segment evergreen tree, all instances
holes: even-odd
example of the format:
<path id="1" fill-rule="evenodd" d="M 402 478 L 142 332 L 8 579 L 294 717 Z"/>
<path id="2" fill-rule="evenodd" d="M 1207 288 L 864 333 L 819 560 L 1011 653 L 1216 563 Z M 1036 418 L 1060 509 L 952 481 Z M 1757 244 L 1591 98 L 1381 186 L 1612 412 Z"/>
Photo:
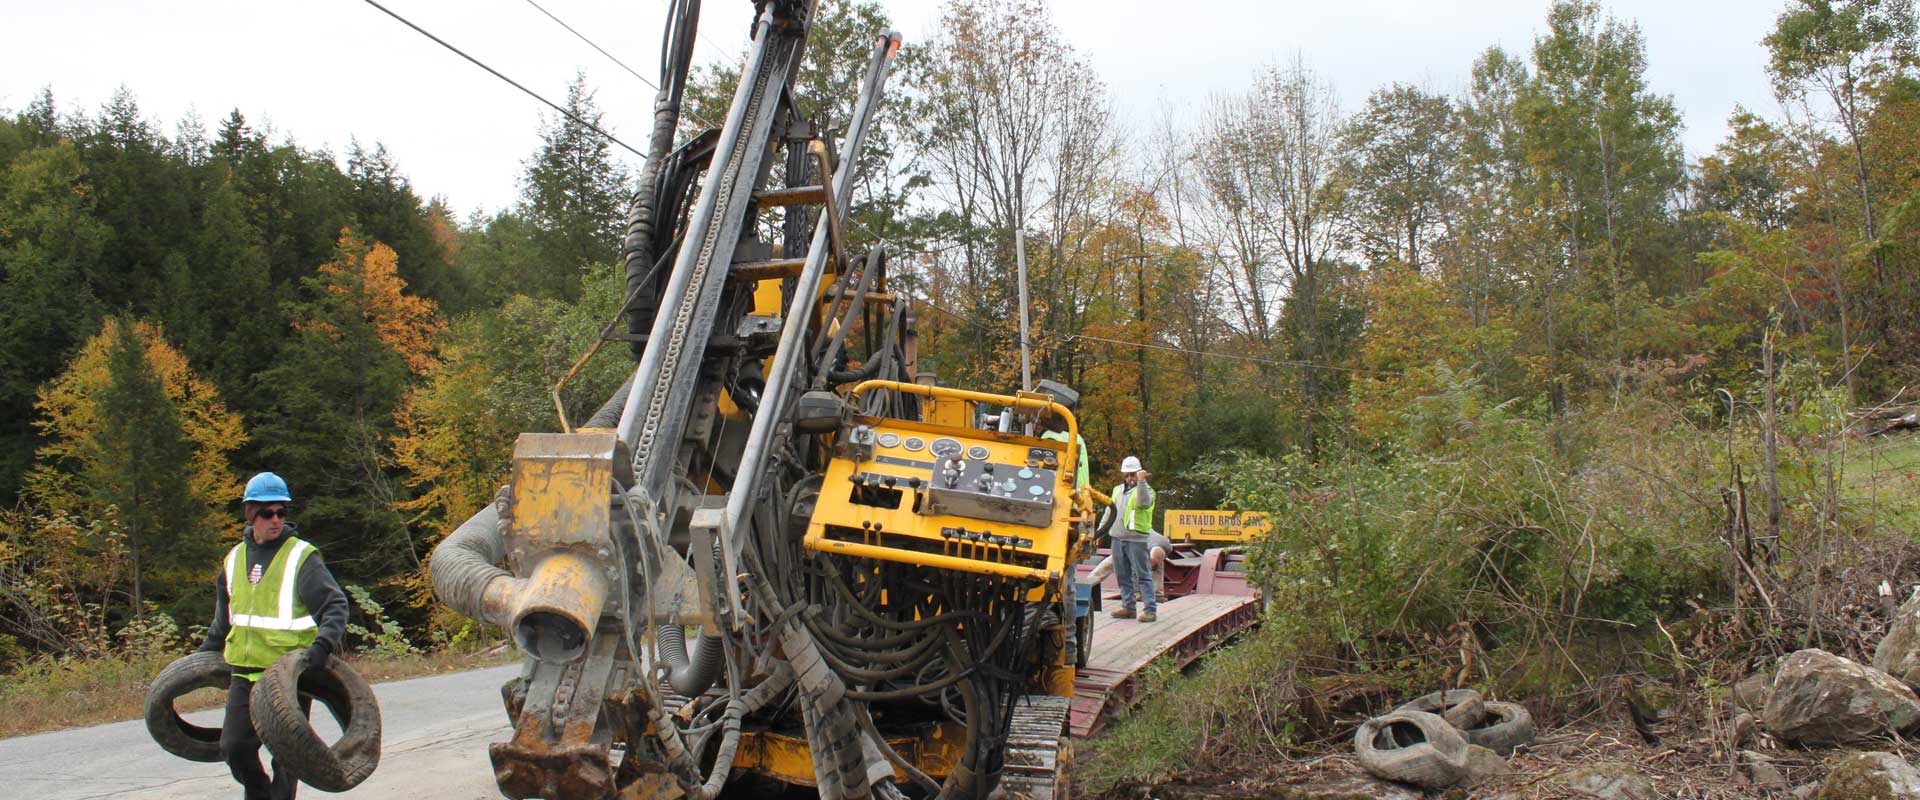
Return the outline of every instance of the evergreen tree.
<path id="1" fill-rule="evenodd" d="M 92 197 L 86 190 L 86 172 L 76 146 L 65 140 L 31 151 L 14 160 L 0 178 L 0 502 L 11 502 L 18 490 L 18 480 L 30 464 L 39 442 L 31 425 L 35 388 L 58 373 L 62 364 L 98 324 L 103 306 L 91 291 L 112 232 L 93 216 Z"/>
<path id="2" fill-rule="evenodd" d="M 388 244 L 395 252 L 404 271 L 401 277 L 419 294 L 444 305 L 454 299 L 456 309 L 464 293 L 451 264 L 446 242 L 436 237 L 435 222 L 383 144 L 377 144 L 370 152 L 355 139 L 349 146 L 347 176 L 352 185 L 352 210 L 355 229 L 368 238 Z"/>
<path id="3" fill-rule="evenodd" d="M 626 205 L 630 197 L 629 178 L 624 168 L 613 158 L 610 142 L 590 129 L 565 116 L 551 119 L 541 133 L 541 148 L 525 163 L 518 213 L 532 224 L 537 261 L 517 265 L 516 273 L 506 277 L 509 290 L 539 297 L 576 299 L 581 279 L 594 265 L 609 262 L 617 257 Z M 565 106 L 573 116 L 604 128 L 602 115 L 581 72 L 569 86 Z"/>
<path id="4" fill-rule="evenodd" d="M 266 407 L 257 429 L 265 463 L 303 489 L 302 519 L 320 546 L 342 545 L 356 557 L 335 567 L 351 579 L 376 580 L 416 567 L 423 555 L 412 548 L 396 506 L 405 500 L 404 488 L 390 468 L 389 443 L 394 431 L 394 412 L 414 374 L 429 371 L 436 361 L 431 348 L 440 326 L 433 303 L 406 292 L 392 249 L 342 230 L 333 259 L 301 282 L 300 298 L 285 309 L 294 322 L 294 334 L 251 388 Z"/>
<path id="5" fill-rule="evenodd" d="M 239 488 L 227 464 L 227 454 L 247 440 L 238 417 L 226 410 L 215 387 L 193 374 L 184 358 L 165 342 L 159 328 L 125 318 L 109 318 L 58 378 L 39 391 L 36 425 L 47 437 L 27 486 L 30 496 L 50 510 L 102 521 L 115 540 L 93 542 L 103 552 L 124 551 L 131 567 L 130 612 L 138 617 L 149 599 L 167 600 L 202 586 L 207 567 L 218 558 L 218 533 L 228 525 L 222 512 Z"/>

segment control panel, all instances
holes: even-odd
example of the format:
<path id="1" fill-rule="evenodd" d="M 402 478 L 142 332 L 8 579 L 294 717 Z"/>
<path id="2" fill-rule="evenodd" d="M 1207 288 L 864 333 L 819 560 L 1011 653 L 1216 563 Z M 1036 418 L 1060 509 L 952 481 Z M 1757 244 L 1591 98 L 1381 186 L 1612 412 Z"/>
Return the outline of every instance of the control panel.
<path id="1" fill-rule="evenodd" d="M 841 438 L 825 476 L 805 540 L 807 549 L 918 563 L 939 557 L 945 567 L 1014 574 L 1007 569 L 1021 567 L 1017 572 L 1056 573 L 1063 569 L 1073 502 L 1071 485 L 1061 483 L 1061 442 L 1005 433 L 878 418 L 856 418 Z M 980 562 L 1006 566 L 994 569 Z"/>

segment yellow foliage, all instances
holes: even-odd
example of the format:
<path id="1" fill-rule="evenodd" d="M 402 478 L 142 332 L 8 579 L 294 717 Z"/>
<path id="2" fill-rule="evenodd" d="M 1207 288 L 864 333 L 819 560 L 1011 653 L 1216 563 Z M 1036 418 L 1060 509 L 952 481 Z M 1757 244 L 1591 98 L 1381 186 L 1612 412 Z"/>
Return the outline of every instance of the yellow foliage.
<path id="1" fill-rule="evenodd" d="M 1418 397 L 1435 391 L 1434 366 L 1443 364 L 1452 369 L 1462 369 L 1473 351 L 1471 336 L 1474 327 L 1465 310 L 1450 302 L 1445 288 L 1437 281 L 1410 270 L 1377 271 L 1366 288 L 1369 324 L 1356 361 L 1364 371 L 1356 373 L 1351 386 L 1352 428 L 1362 438 L 1377 439 L 1398 428 L 1403 415 Z"/>
<path id="2" fill-rule="evenodd" d="M 73 511 L 81 501 L 66 471 L 110 444 L 95 441 L 101 426 L 97 399 L 111 382 L 108 365 L 121 322 L 111 316 L 104 321 L 101 332 L 86 343 L 61 375 L 38 390 L 36 426 L 46 442 L 37 452 L 37 465 L 27 479 L 27 494 L 59 511 Z M 194 373 L 183 355 L 165 341 L 162 330 L 154 323 L 134 322 L 134 335 L 145 344 L 145 358 L 177 411 L 184 436 L 192 444 L 193 462 L 188 484 L 195 499 L 209 507 L 208 528 L 218 530 L 225 525 L 217 511 L 243 490 L 227 459 L 230 453 L 248 441 L 241 417 L 227 409 L 215 385 Z"/>
<path id="3" fill-rule="evenodd" d="M 406 293 L 407 284 L 397 273 L 397 256 L 391 248 L 377 241 L 370 244 L 354 236 L 349 229 L 343 229 L 338 244 L 339 259 L 318 266 L 318 271 L 325 281 L 327 290 L 348 300 L 373 327 L 380 342 L 402 358 L 413 373 L 424 374 L 434 367 L 433 345 L 436 335 L 446 326 L 437 314 L 437 306 L 432 300 Z M 327 323 L 315 320 L 296 322 L 296 327 L 335 334 Z"/>

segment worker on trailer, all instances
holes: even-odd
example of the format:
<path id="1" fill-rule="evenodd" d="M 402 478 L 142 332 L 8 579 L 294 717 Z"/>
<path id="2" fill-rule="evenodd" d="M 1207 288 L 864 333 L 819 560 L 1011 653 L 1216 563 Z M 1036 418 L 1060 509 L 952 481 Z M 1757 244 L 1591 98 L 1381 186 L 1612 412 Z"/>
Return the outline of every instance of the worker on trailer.
<path id="1" fill-rule="evenodd" d="M 1152 532 L 1146 539 L 1154 592 L 1158 602 L 1163 603 L 1168 600 L 1165 588 L 1165 565 L 1172 552 L 1172 541 L 1160 532 Z M 1115 571 L 1115 557 L 1109 554 L 1082 580 L 1089 584 L 1098 584 Z"/>
<path id="2" fill-rule="evenodd" d="M 1142 623 L 1157 621 L 1157 598 L 1150 569 L 1147 537 L 1153 533 L 1153 519 L 1158 497 L 1148 482 L 1149 474 L 1136 456 L 1126 456 L 1121 467 L 1123 482 L 1115 487 L 1111 495 L 1114 510 L 1110 524 L 1110 535 L 1120 590 L 1121 607 L 1110 613 L 1113 617 L 1123 619 L 1136 618 L 1136 600 L 1137 595 L 1145 607 L 1137 616 Z"/>
<path id="3" fill-rule="evenodd" d="M 1071 413 L 1077 413 L 1078 392 L 1063 384 L 1050 380 L 1041 380 L 1036 384 L 1035 389 L 1052 397 L 1053 401 L 1064 407 Z M 1042 416 L 1040 438 L 1066 442 L 1069 435 L 1065 419 L 1057 414 L 1047 413 Z M 1078 440 L 1078 452 L 1075 489 L 1085 488 L 1089 483 L 1089 460 L 1084 435 Z"/>
<path id="4" fill-rule="evenodd" d="M 220 740 L 220 753 L 249 800 L 292 800 L 298 782 L 275 761 L 270 780 L 257 755 L 262 745 L 250 719 L 250 694 L 261 673 L 287 652 L 306 648 L 308 669 L 325 669 L 331 654 L 340 649 L 349 612 L 346 596 L 312 545 L 294 535 L 297 529 L 287 516 L 291 497 L 284 479 L 265 471 L 248 480 L 242 502 L 244 521 L 243 540 L 229 551 L 215 579 L 215 615 L 199 651 L 220 651 L 232 670 Z"/>

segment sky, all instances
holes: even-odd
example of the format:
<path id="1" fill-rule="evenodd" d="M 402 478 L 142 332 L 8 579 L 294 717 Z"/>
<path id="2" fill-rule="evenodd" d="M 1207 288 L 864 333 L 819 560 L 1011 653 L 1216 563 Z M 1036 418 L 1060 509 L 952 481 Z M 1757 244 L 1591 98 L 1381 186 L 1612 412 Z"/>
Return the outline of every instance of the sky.
<path id="1" fill-rule="evenodd" d="M 349 141 L 384 144 L 422 197 L 441 196 L 462 215 L 511 206 L 524 160 L 536 149 L 544 106 L 384 14 L 364 0 L 200 0 L 99 0 L 64 3 L 0 0 L 0 109 L 19 110 L 49 86 L 62 113 L 94 112 L 122 85 L 168 136 L 190 110 L 211 129 L 233 109 L 306 147 L 326 147 L 342 159 Z M 1055 23 L 1102 77 L 1124 125 L 1143 132 L 1168 113 L 1197 112 L 1213 96 L 1245 90 L 1258 68 L 1299 57 L 1333 84 L 1347 111 L 1359 108 L 1371 90 L 1395 81 L 1451 93 L 1464 88 L 1473 58 L 1493 44 L 1524 54 L 1543 29 L 1549 0 L 1180 0 L 1053 0 Z M 613 135 L 642 148 L 654 91 L 540 12 L 550 11 L 651 81 L 655 80 L 667 0 L 381 0 L 382 4 L 556 103 L 577 71 L 585 73 Z M 1613 15 L 1640 25 L 1648 45 L 1648 80 L 1654 91 L 1673 96 L 1686 124 L 1683 140 L 1690 159 L 1708 151 L 1725 135 L 1727 118 L 1737 104 L 1768 116 L 1779 113 L 1765 76 L 1766 51 L 1761 43 L 1786 0 L 1604 0 Z M 751 0 L 706 0 L 695 58 L 700 63 L 737 61 L 745 49 Z M 910 48 L 933 37 L 939 16 L 933 0 L 883 0 Z"/>

